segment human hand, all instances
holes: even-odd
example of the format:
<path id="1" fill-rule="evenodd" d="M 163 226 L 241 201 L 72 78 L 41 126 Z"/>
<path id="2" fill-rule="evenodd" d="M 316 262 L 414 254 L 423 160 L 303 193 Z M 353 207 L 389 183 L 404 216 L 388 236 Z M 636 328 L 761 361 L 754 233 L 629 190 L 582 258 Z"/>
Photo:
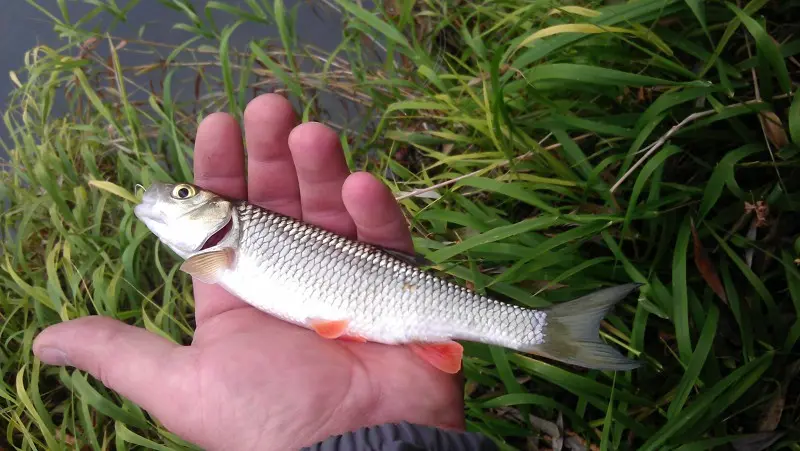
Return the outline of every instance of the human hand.
<path id="1" fill-rule="evenodd" d="M 99 379 L 105 385 L 141 406 L 171 431 L 205 449 L 297 449 L 335 435 L 370 425 L 403 421 L 452 429 L 464 429 L 463 402 L 460 378 L 435 369 L 405 347 L 322 339 L 314 332 L 283 322 L 253 308 L 218 287 L 194 281 L 197 326 L 191 346 L 180 346 L 150 332 L 105 317 L 86 317 L 58 324 L 44 330 L 34 341 L 33 351 L 45 364 L 74 366 Z M 411 253 L 413 248 L 407 225 L 389 190 L 367 173 L 349 174 L 336 133 L 319 123 L 298 124 L 290 103 L 278 95 L 264 95 L 253 100 L 244 113 L 244 127 L 248 152 L 246 163 L 239 126 L 229 115 L 219 113 L 208 116 L 199 126 L 195 148 L 195 184 L 221 194 L 242 199 L 352 238 Z"/>

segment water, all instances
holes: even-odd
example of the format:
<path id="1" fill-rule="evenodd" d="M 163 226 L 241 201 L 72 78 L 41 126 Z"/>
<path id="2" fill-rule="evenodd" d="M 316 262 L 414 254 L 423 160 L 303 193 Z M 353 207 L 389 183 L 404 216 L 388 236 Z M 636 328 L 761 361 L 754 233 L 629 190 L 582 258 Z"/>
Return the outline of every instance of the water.
<path id="1" fill-rule="evenodd" d="M 8 95 L 14 86 L 9 76 L 9 71 L 15 71 L 24 65 L 24 53 L 38 45 L 44 45 L 56 48 L 65 45 L 54 30 L 50 21 L 44 14 L 23 0 L 5 0 L 0 18 L 0 88 L 0 107 L 4 112 L 7 107 Z M 187 15 L 169 8 L 153 0 L 143 0 L 127 15 L 126 22 L 116 24 L 112 35 L 124 37 L 136 37 L 144 26 L 143 39 L 179 45 L 191 36 L 189 32 L 172 28 L 177 22 L 188 23 Z M 315 0 L 314 2 L 285 0 L 287 13 L 298 5 L 296 33 L 301 44 L 310 44 L 326 51 L 333 51 L 341 42 L 341 31 L 342 17 L 333 9 Z M 249 40 L 267 37 L 279 37 L 277 27 L 248 22 L 239 26 L 230 41 L 232 47 L 244 50 Z M 94 8 L 79 0 L 67 1 L 70 18 L 73 23 Z M 217 26 L 233 23 L 232 16 L 224 12 L 214 11 L 213 16 Z M 60 18 L 56 2 L 42 1 L 48 11 Z M 0 121 L 0 139 L 8 143 L 8 131 Z M 248 9 L 242 0 L 229 0 L 223 3 Z M 100 29 L 104 30 L 110 16 L 106 15 L 92 22 L 104 21 Z M 325 108 L 335 110 L 343 108 L 334 102 L 327 102 Z M 202 16 L 204 1 L 195 0 L 196 9 Z M 153 62 L 152 55 L 142 55 L 141 62 Z M 139 63 L 126 54 L 125 64 Z M 7 157 L 0 145 L 0 162 Z M 190 96 L 192 89 L 184 89 Z M 121 7 L 128 2 L 118 2 Z"/>
<path id="2" fill-rule="evenodd" d="M 68 43 L 61 39 L 47 16 L 24 0 L 2 0 L 3 5 L 0 14 L 0 112 L 5 112 L 8 106 L 8 94 L 15 88 L 8 72 L 17 70 L 24 79 L 24 54 L 37 46 L 60 48 Z M 115 24 L 111 34 L 116 37 L 137 38 L 141 33 L 141 38 L 149 41 L 179 45 L 193 36 L 189 32 L 173 28 L 175 23 L 188 23 L 187 15 L 169 8 L 154 0 L 142 0 L 128 14 L 125 22 Z M 342 19 L 338 12 L 316 0 L 284 0 L 288 15 L 298 5 L 295 25 L 298 45 L 309 44 L 330 53 L 341 43 Z M 238 27 L 230 40 L 231 49 L 245 50 L 249 41 L 266 37 L 279 38 L 277 27 L 248 22 Z M 322 107 L 335 117 L 341 125 L 344 114 L 351 111 L 330 96 L 321 96 Z M 93 5 L 88 5 L 81 0 L 66 0 L 70 21 L 74 23 L 93 9 Z M 154 63 L 154 55 L 132 55 L 127 53 L 123 56 L 125 65 Z M 9 158 L 1 142 L 10 145 L 9 132 L 0 119 L 0 165 Z M 216 11 L 211 15 L 218 27 L 232 23 L 234 19 L 227 13 Z M 193 86 L 176 85 L 173 97 L 179 98 L 193 95 Z M 110 15 L 98 16 L 93 22 L 97 29 L 106 31 Z M 61 18 L 56 2 L 48 0 L 40 1 L 52 15 Z M 9 209 L 10 201 L 4 194 L 0 184 L 0 208 Z M 242 0 L 224 0 L 226 4 L 248 9 Z M 52 113 L 56 116 L 63 116 L 65 109 L 56 104 Z M 203 14 L 202 6 L 207 1 L 193 0 L 196 10 Z M 157 70 L 151 79 L 158 85 L 161 75 Z M 0 230 L 0 239 L 14 240 L 13 228 L 10 236 L 3 237 Z M 107 42 L 103 42 L 104 49 L 101 54 L 106 55 Z M 123 7 L 128 1 L 116 2 Z M 370 2 L 365 2 L 364 7 L 371 8 Z M 198 46 L 204 42 L 198 41 L 191 45 Z M 73 48 L 69 50 L 74 55 L 77 50 Z"/>

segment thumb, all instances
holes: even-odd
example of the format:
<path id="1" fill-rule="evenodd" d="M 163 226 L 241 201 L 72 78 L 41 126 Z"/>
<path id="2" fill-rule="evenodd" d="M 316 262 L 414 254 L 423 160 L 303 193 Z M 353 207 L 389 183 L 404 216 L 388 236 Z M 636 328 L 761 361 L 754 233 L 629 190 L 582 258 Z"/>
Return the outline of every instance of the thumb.
<path id="1" fill-rule="evenodd" d="M 181 395 L 180 371 L 186 363 L 186 355 L 180 352 L 183 347 L 142 329 L 106 317 L 92 316 L 56 324 L 46 329 L 35 338 L 33 345 L 33 353 L 47 365 L 71 366 L 87 372 L 99 380 L 106 386 L 140 406 L 162 421 L 180 404 L 175 399 Z"/>

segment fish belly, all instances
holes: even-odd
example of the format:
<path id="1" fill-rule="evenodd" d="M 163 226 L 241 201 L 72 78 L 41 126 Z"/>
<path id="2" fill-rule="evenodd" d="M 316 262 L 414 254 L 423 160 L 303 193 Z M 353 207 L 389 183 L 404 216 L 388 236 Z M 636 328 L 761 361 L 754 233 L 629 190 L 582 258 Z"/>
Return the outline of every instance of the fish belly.
<path id="1" fill-rule="evenodd" d="M 321 301 L 315 293 L 307 287 L 288 279 L 286 274 L 275 268 L 264 267 L 260 262 L 246 256 L 240 256 L 235 268 L 226 271 L 219 280 L 219 284 L 229 292 L 255 308 L 283 320 L 298 325 L 307 326 L 313 318 L 332 319 L 342 316 L 342 312 Z"/>

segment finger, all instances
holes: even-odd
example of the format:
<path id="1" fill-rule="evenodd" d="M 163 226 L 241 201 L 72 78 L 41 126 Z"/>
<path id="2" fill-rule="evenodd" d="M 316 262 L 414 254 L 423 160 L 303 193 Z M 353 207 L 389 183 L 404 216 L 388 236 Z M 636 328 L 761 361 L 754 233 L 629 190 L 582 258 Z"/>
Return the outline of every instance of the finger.
<path id="1" fill-rule="evenodd" d="M 358 239 L 370 243 L 410 253 L 414 251 L 413 242 L 405 219 L 397 203 L 389 189 L 369 173 L 359 172 L 348 177 L 343 186 L 342 195 L 345 206 L 356 224 Z"/>
<path id="2" fill-rule="evenodd" d="M 219 194 L 245 200 L 246 192 L 244 154 L 240 128 L 234 118 L 224 113 L 214 113 L 205 118 L 199 125 L 195 142 L 194 171 L 196 184 Z"/>
<path id="3" fill-rule="evenodd" d="M 356 237 L 356 227 L 342 200 L 342 187 L 350 172 L 346 164 L 337 134 L 329 128 L 319 123 L 308 123 L 296 127 L 289 136 L 289 145 L 297 172 L 303 220 L 342 235 Z"/>
<path id="4" fill-rule="evenodd" d="M 224 196 L 240 199 L 247 199 L 244 153 L 240 127 L 232 116 L 224 113 L 214 113 L 205 118 L 198 127 L 195 145 L 194 171 L 196 184 Z M 244 302 L 227 293 L 224 289 L 216 285 L 205 284 L 194 278 L 193 283 L 196 302 L 196 321 L 199 326 L 207 319 L 225 311 L 245 306 Z"/>
<path id="5" fill-rule="evenodd" d="M 183 385 L 179 373 L 186 360 L 180 351 L 182 347 L 146 330 L 134 327 L 106 317 L 92 316 L 56 324 L 46 329 L 33 341 L 33 353 L 46 364 L 62 366 L 66 364 L 87 372 L 99 380 L 106 386 L 140 406 L 161 420 L 172 417 L 173 412 L 187 406 L 180 406 L 181 399 L 189 398 L 181 393 Z"/>
<path id="6" fill-rule="evenodd" d="M 250 102 L 244 113 L 244 124 L 248 154 L 248 195 L 251 202 L 277 212 L 298 218 L 301 218 L 300 195 L 295 168 L 288 145 L 288 137 L 292 129 L 296 124 L 296 117 L 289 101 L 277 94 L 267 94 L 258 97 Z"/>

